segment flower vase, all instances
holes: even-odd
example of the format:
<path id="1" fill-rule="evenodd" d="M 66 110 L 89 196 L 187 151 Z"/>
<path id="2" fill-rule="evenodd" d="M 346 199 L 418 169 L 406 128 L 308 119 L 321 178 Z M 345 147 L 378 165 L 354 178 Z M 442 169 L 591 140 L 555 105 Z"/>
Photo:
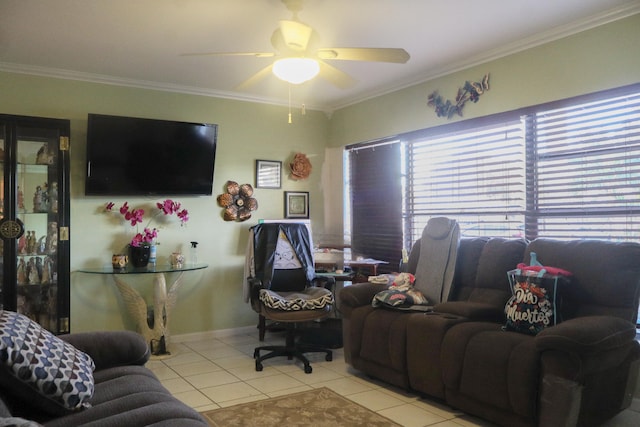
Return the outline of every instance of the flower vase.
<path id="1" fill-rule="evenodd" d="M 146 267 L 149 261 L 150 253 L 150 246 L 140 246 L 138 247 L 129 245 L 129 260 L 133 266 L 133 267 L 137 268 Z"/>

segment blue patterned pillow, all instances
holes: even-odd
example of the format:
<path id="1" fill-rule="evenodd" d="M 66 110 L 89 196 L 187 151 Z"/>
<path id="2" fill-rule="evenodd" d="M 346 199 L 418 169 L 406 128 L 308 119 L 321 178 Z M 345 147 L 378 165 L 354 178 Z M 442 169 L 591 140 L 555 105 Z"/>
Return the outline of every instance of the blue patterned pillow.
<path id="1" fill-rule="evenodd" d="M 43 411 L 55 415 L 62 415 L 91 405 L 87 402 L 93 395 L 94 388 L 93 371 L 95 366 L 90 356 L 60 339 L 25 316 L 11 311 L 0 310 L 0 385 L 10 390 L 12 394 L 29 402 Z"/>

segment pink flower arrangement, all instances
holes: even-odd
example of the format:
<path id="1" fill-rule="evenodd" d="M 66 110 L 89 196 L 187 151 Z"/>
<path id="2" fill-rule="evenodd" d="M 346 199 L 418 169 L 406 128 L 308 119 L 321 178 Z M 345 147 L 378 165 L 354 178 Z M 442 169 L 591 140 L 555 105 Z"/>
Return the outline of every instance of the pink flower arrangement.
<path id="1" fill-rule="evenodd" d="M 166 199 L 161 203 L 159 202 L 155 204 L 159 211 L 153 216 L 149 220 L 142 233 L 137 232 L 131 241 L 129 245 L 136 247 L 151 245 L 158 235 L 158 228 L 150 228 L 150 224 L 154 217 L 161 213 L 166 216 L 175 214 L 178 218 L 182 227 L 189 219 L 189 214 L 187 210 L 181 208 L 181 204 L 170 199 Z M 144 209 L 133 209 L 129 207 L 128 202 L 124 202 L 124 204 L 119 208 L 119 212 L 123 217 L 125 221 L 129 222 L 132 226 L 136 227 L 143 222 L 145 212 Z M 105 206 L 105 211 L 112 212 L 115 205 L 112 201 Z"/>

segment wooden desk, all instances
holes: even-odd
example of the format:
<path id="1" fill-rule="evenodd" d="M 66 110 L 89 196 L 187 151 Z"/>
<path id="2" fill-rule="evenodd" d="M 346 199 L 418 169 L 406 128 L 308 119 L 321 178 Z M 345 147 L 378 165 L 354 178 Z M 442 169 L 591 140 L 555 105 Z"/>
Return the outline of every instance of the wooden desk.
<path id="1" fill-rule="evenodd" d="M 383 264 L 388 264 L 388 262 L 372 259 L 364 259 L 360 260 L 345 260 L 344 263 L 345 267 L 350 267 L 355 275 L 354 282 L 363 281 L 367 281 L 368 276 L 374 276 L 378 275 L 377 269 L 378 265 Z M 365 274 L 361 271 L 365 269 L 368 274 Z"/>

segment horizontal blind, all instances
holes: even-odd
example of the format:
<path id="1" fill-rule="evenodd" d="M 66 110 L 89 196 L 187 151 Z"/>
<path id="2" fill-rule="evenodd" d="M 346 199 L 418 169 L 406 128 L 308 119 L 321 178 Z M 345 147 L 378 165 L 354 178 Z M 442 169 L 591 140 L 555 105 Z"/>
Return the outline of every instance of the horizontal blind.
<path id="1" fill-rule="evenodd" d="M 381 260 L 389 263 L 378 267 L 380 273 L 397 271 L 402 254 L 402 189 L 401 144 L 398 140 L 393 142 L 371 146 L 354 148 L 349 151 L 349 177 L 351 189 L 351 251 L 353 256 Z"/>
<path id="2" fill-rule="evenodd" d="M 466 235 L 509 236 L 522 236 L 525 207 L 525 144 L 522 121 L 515 120 L 507 123 L 500 123 L 477 129 L 414 140 L 409 142 L 409 192 L 407 210 L 407 218 L 414 242 L 419 236 L 430 217 L 445 216 L 459 221 L 462 233 Z"/>
<path id="3" fill-rule="evenodd" d="M 591 238 L 621 240 L 638 240 L 640 236 L 640 93 L 537 113 L 535 119 L 535 190 L 533 194 L 538 236 L 560 238 Z"/>

